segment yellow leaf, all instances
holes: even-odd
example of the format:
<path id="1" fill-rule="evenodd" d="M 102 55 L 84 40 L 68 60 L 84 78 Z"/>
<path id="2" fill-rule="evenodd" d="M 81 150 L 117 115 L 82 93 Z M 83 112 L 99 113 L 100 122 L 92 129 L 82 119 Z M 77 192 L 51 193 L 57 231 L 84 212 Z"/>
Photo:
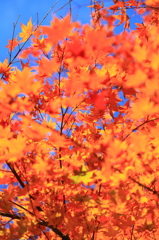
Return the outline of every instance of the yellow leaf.
<path id="1" fill-rule="evenodd" d="M 140 198 L 140 203 L 147 203 L 148 202 L 148 198 L 143 196 Z"/>
<path id="2" fill-rule="evenodd" d="M 108 71 L 110 75 L 110 77 L 111 77 L 115 76 L 117 73 L 117 68 L 116 64 L 113 64 L 109 69 L 108 67 Z"/>
<path id="3" fill-rule="evenodd" d="M 5 172 L 1 171 L 0 172 L 0 178 L 4 178 L 5 176 Z"/>
<path id="4" fill-rule="evenodd" d="M 144 4 L 151 6 L 157 5 L 159 2 L 159 0 L 146 0 L 146 3 Z"/>
<path id="5" fill-rule="evenodd" d="M 75 172 L 75 175 L 70 177 L 70 180 L 71 178 L 74 182 L 74 184 L 78 184 L 78 183 L 82 182 L 87 185 L 89 182 L 92 182 L 92 176 L 94 172 L 95 171 L 87 171 L 87 169 L 85 165 L 82 165 L 81 170 L 78 172 L 79 171 Z"/>
<path id="6" fill-rule="evenodd" d="M 33 27 L 31 19 L 30 19 L 27 25 L 21 24 L 22 31 L 23 32 L 19 33 L 19 36 L 22 38 L 21 42 L 23 42 L 27 41 L 29 37 L 30 37 L 33 32 Z"/>
<path id="7" fill-rule="evenodd" d="M 36 162 L 33 166 L 33 167 L 36 171 L 36 172 L 40 173 L 38 172 L 45 172 L 46 168 L 47 170 L 48 165 L 45 159 L 41 159 L 43 158 L 40 156 L 36 156 Z"/>
<path id="8" fill-rule="evenodd" d="M 139 87 L 142 83 L 146 81 L 147 77 L 146 73 L 145 73 L 142 71 L 138 69 L 135 73 L 136 74 L 134 74 L 127 76 L 127 80 L 128 79 L 126 83 L 126 86 L 130 88 L 131 87 Z"/>
<path id="9" fill-rule="evenodd" d="M 0 74 L 6 74 L 4 75 L 8 76 L 11 69 L 11 67 L 9 67 L 8 59 L 5 59 L 3 63 L 1 61 L 0 64 Z"/>

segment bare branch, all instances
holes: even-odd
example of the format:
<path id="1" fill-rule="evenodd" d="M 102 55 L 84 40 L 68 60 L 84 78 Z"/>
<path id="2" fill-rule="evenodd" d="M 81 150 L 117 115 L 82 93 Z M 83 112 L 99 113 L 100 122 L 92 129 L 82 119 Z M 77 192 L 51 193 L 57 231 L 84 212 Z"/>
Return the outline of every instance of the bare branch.
<path id="1" fill-rule="evenodd" d="M 125 136 L 122 140 L 123 141 L 125 141 L 126 138 L 130 136 L 131 133 L 139 129 L 139 128 L 147 123 L 154 121 L 159 120 L 159 118 L 155 118 L 155 119 L 148 120 L 142 123 L 135 128 L 131 130 L 131 132 Z"/>
<path id="2" fill-rule="evenodd" d="M 13 27 L 12 38 L 11 47 L 11 51 L 9 53 L 9 63 L 10 63 L 12 56 L 12 50 L 13 42 L 15 31 L 16 26 L 18 22 L 20 15 L 19 15 L 17 19 L 16 23 L 13 23 Z"/>

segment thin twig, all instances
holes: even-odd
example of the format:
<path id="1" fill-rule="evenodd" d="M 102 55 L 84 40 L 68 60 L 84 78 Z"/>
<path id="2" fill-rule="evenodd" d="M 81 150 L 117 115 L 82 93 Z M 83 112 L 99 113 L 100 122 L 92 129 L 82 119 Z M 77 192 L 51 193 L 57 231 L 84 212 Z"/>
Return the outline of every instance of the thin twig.
<path id="1" fill-rule="evenodd" d="M 157 120 L 159 120 L 159 118 L 155 118 L 155 119 L 148 120 L 142 123 L 133 129 L 132 129 L 130 133 L 129 133 L 121 140 L 124 141 L 125 141 L 126 138 L 130 136 L 131 133 L 137 130 L 142 126 L 147 123 Z"/>
<path id="2" fill-rule="evenodd" d="M 69 136 L 69 133 L 72 131 L 74 123 L 75 123 L 75 118 L 72 122 L 72 123 L 67 133 L 67 136 Z"/>
<path id="3" fill-rule="evenodd" d="M 62 9 L 71 2 L 74 0 L 71 0 L 69 1 L 64 5 L 57 10 L 52 13 L 54 14 Z"/>
<path id="4" fill-rule="evenodd" d="M 132 226 L 131 235 L 131 239 L 129 240 L 133 240 L 133 237 L 134 225 Z"/>
<path id="5" fill-rule="evenodd" d="M 22 206 L 18 204 L 17 203 L 10 200 L 8 201 L 10 202 L 22 209 L 27 212 L 31 215 L 34 216 L 34 213 L 28 210 Z"/>
<path id="6" fill-rule="evenodd" d="M 72 9 L 71 2 L 69 3 L 70 13 L 70 20 L 72 17 Z"/>
<path id="7" fill-rule="evenodd" d="M 24 47 L 28 41 L 35 32 L 35 31 L 39 30 L 38 29 L 41 25 L 48 15 L 58 2 L 56 1 L 53 5 L 45 15 L 41 21 L 34 30 L 33 33 L 31 33 L 27 39 L 19 49 L 18 51 L 15 55 L 12 60 L 11 59 L 8 65 L 8 67 L 12 64 L 18 55 Z M 71 0 L 69 1 L 61 7 L 52 13 L 54 14 L 62 9 L 71 2 L 73 1 Z M 4 75 L 4 73 L 1 78 L 2 79 Z"/>
<path id="8" fill-rule="evenodd" d="M 156 195 L 159 197 L 159 192 L 153 189 L 152 189 L 149 187 L 141 183 L 130 176 L 128 176 L 129 179 L 136 183 L 141 187 Z M 119 169 L 112 167 L 113 169 L 121 173 L 122 175 L 122 171 Z"/>
<path id="9" fill-rule="evenodd" d="M 95 235 L 98 230 L 99 224 L 98 222 L 98 225 L 96 229 L 95 231 L 94 229 L 91 240 L 94 240 L 95 239 Z M 102 182 L 99 186 L 98 193 L 98 198 L 100 195 L 102 186 Z M 96 214 L 95 219 L 95 225 L 97 223 L 97 219 L 98 219 Z"/>
<path id="10" fill-rule="evenodd" d="M 9 67 L 13 62 L 23 48 L 31 37 L 38 29 L 46 18 L 51 11 L 57 3 L 56 1 L 54 4 L 45 15 L 41 21 L 38 25 L 34 30 L 33 33 L 31 33 L 27 39 L 20 48 L 13 58 L 10 62 L 8 66 Z"/>
<path id="11" fill-rule="evenodd" d="M 150 192 L 151 192 L 159 197 L 159 192 L 155 190 L 154 190 L 147 186 L 141 183 L 133 178 L 129 176 L 129 180 L 130 179 L 134 182 L 136 183 L 143 188 L 149 191 Z"/>
<path id="12" fill-rule="evenodd" d="M 93 0 L 90 0 L 90 6 L 92 6 L 92 1 Z M 92 17 L 92 7 L 90 8 L 91 14 Z"/>
<path id="13" fill-rule="evenodd" d="M 16 178 L 22 188 L 26 187 L 25 186 L 25 185 L 18 174 L 17 173 L 13 166 L 11 165 L 12 164 L 6 161 L 6 163 L 10 169 L 13 174 Z"/>
<path id="14" fill-rule="evenodd" d="M 73 113 L 80 105 L 81 104 L 86 100 L 86 98 L 82 100 L 71 112 L 63 126 L 63 129 L 67 123 L 69 119 L 72 115 Z"/>
<path id="15" fill-rule="evenodd" d="M 16 22 L 17 23 L 13 23 L 13 27 L 12 38 L 11 47 L 11 51 L 9 53 L 9 63 L 10 63 L 12 56 L 12 49 L 14 37 L 16 25 L 17 25 L 20 15 L 19 14 Z"/>
<path id="16" fill-rule="evenodd" d="M 142 8 L 148 9 L 148 8 L 156 10 L 157 9 L 159 9 L 159 7 L 148 6 L 146 5 L 147 6 L 143 6 L 135 7 L 137 6 L 132 7 L 134 6 L 126 7 L 128 6 L 123 7 L 119 7 L 115 9 L 115 10 L 126 9 L 136 9 L 134 10 L 140 9 L 144 9 Z M 113 9 L 109 9 L 111 10 Z M 114 12 L 114 8 L 113 10 Z"/>
<path id="17" fill-rule="evenodd" d="M 37 27 L 39 25 L 39 21 L 38 12 L 37 15 Z"/>
<path id="18" fill-rule="evenodd" d="M 58 81 L 59 79 L 59 98 L 61 94 L 60 83 L 61 85 L 61 77 L 62 69 L 61 67 L 64 55 L 64 51 L 63 50 L 63 54 L 61 59 L 59 73 L 58 71 L 59 76 Z M 67 111 L 67 107 L 65 112 L 65 113 L 64 113 L 62 105 L 61 106 L 61 110 L 62 116 L 60 129 L 60 133 L 61 137 L 63 133 L 63 129 L 64 117 L 65 115 Z M 62 170 L 63 165 L 62 167 L 62 162 L 61 158 L 62 156 L 61 151 L 61 147 L 59 147 L 59 161 L 60 167 Z M 64 194 L 63 195 L 63 203 L 65 214 L 66 212 L 66 198 Z M 64 181 L 62 180 L 61 181 L 61 182 L 64 186 Z"/>
<path id="19" fill-rule="evenodd" d="M 13 173 L 11 171 L 0 169 L 0 171 L 9 173 Z"/>

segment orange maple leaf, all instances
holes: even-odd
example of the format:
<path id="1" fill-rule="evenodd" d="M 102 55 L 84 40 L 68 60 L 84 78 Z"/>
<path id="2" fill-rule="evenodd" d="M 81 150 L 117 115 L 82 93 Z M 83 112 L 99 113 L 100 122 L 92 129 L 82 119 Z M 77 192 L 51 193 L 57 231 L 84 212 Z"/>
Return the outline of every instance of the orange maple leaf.
<path id="1" fill-rule="evenodd" d="M 99 10 L 104 7 L 104 4 L 102 2 L 101 6 L 97 1 L 93 1 L 96 3 L 94 5 L 86 6 L 92 8 L 93 8 L 97 10 Z"/>
<path id="2" fill-rule="evenodd" d="M 26 42 L 31 35 L 32 35 L 33 31 L 33 25 L 31 19 L 30 19 L 27 25 L 21 24 L 22 31 L 23 32 L 19 33 L 19 35 L 22 39 L 21 42 Z"/>
<path id="3" fill-rule="evenodd" d="M 51 26 L 44 26 L 40 27 L 40 28 L 44 34 L 48 35 L 48 39 L 51 44 L 53 45 L 57 43 L 60 40 L 67 37 L 75 27 L 78 28 L 79 28 L 79 24 L 75 23 L 71 23 L 70 20 L 70 16 L 66 16 L 64 19 L 60 20 L 58 18 L 54 18 L 54 21 L 51 21 Z"/>
<path id="4" fill-rule="evenodd" d="M 4 74 L 4 78 L 7 82 L 8 79 L 6 78 L 8 78 L 10 73 L 11 67 L 9 66 L 8 59 L 5 59 L 3 63 L 1 61 L 0 64 L 0 74 Z"/>
<path id="5" fill-rule="evenodd" d="M 17 39 L 15 38 L 13 39 L 8 41 L 8 45 L 5 47 L 10 49 L 9 50 L 10 52 L 14 50 L 14 49 L 19 43 Z"/>

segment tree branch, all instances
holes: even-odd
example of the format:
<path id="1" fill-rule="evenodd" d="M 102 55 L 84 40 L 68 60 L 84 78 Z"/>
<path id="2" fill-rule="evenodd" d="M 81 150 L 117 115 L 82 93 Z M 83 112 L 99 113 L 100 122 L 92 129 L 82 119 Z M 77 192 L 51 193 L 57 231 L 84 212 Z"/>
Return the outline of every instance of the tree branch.
<path id="1" fill-rule="evenodd" d="M 131 132 L 126 135 L 122 140 L 123 141 L 125 141 L 126 138 L 129 137 L 130 134 L 135 131 L 139 129 L 137 128 L 139 128 L 145 124 L 156 120 L 159 120 L 159 118 L 155 118 L 155 119 L 148 120 L 142 123 L 133 129 L 132 128 Z"/>
<path id="2" fill-rule="evenodd" d="M 152 189 L 149 187 L 141 183 L 130 176 L 128 176 L 129 179 L 136 183 L 141 187 L 144 188 L 150 192 L 158 196 L 159 198 L 159 192 L 153 189 Z M 121 173 L 122 175 L 122 171 L 118 169 L 113 167 L 113 169 Z"/>
<path id="3" fill-rule="evenodd" d="M 13 174 L 16 178 L 22 188 L 25 188 L 25 185 L 18 174 L 17 173 L 13 166 L 10 166 L 12 165 L 8 162 L 6 162 L 6 163 L 10 169 Z"/>
<path id="4" fill-rule="evenodd" d="M 14 219 L 18 219 L 19 221 L 22 217 L 19 216 L 19 215 L 8 213 L 0 212 L 0 215 L 4 217 L 8 217 Z"/>
<path id="5" fill-rule="evenodd" d="M 129 180 L 130 179 L 134 182 L 138 184 L 140 186 L 151 192 L 159 197 L 159 192 L 155 190 L 154 190 L 147 186 L 141 183 L 133 178 L 129 176 Z"/>
<path id="6" fill-rule="evenodd" d="M 42 226 L 44 226 L 51 229 L 52 231 L 60 237 L 61 237 L 62 240 L 71 240 L 69 236 L 62 233 L 58 228 L 54 227 L 53 226 L 48 224 L 48 222 L 42 220 L 38 220 L 38 224 Z M 22 217 L 16 214 L 8 213 L 0 212 L 0 215 L 4 217 L 8 217 L 12 219 L 16 219 L 19 220 L 25 217 L 26 216 Z"/>

